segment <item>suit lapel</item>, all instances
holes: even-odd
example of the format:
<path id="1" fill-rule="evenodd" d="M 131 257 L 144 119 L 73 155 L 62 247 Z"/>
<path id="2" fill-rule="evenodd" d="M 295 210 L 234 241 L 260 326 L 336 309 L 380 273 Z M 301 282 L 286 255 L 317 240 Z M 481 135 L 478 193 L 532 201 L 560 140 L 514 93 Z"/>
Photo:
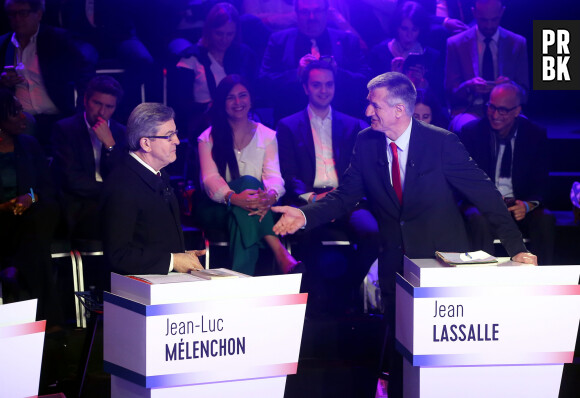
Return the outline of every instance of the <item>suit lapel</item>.
<path id="1" fill-rule="evenodd" d="M 378 172 L 389 197 L 392 201 L 398 211 L 400 208 L 400 204 L 398 198 L 390 181 L 390 165 L 388 161 L 387 152 L 387 144 L 386 136 L 381 132 L 376 132 L 382 136 L 378 140 L 377 151 L 377 155 L 378 163 L 377 161 Z"/>
<path id="2" fill-rule="evenodd" d="M 333 157 L 337 174 L 339 173 L 338 167 L 341 162 L 340 156 L 342 155 L 340 150 L 343 139 L 343 132 L 344 132 L 342 120 L 338 116 L 334 110 L 332 110 L 332 116 L 331 137 L 332 141 Z M 339 179 L 342 176 L 338 175 L 338 176 Z"/>
<path id="3" fill-rule="evenodd" d="M 479 68 L 479 56 L 478 52 L 477 31 L 477 27 L 473 27 L 475 28 L 472 28 L 472 39 L 468 41 L 471 45 L 470 52 L 471 50 L 471 57 L 473 72 L 473 76 L 481 76 L 481 74 Z"/>
<path id="4" fill-rule="evenodd" d="M 88 131 L 86 122 L 82 113 L 77 114 L 77 127 L 76 131 L 83 132 L 82 134 L 79 134 L 79 151 L 82 158 L 80 162 L 84 163 L 84 168 L 91 171 L 92 175 L 94 176 L 96 172 L 96 165 L 90 132 Z"/>
<path id="5" fill-rule="evenodd" d="M 304 142 L 311 165 L 310 169 L 314 170 L 316 165 L 315 151 L 313 135 L 307 109 L 305 109 L 303 115 L 304 116 L 300 122 L 298 129 L 301 135 L 302 142 Z"/>
<path id="6" fill-rule="evenodd" d="M 412 123 L 413 123 L 411 133 L 409 145 L 407 162 L 405 172 L 405 178 L 403 190 L 403 203 L 408 203 L 409 199 L 414 196 L 413 189 L 418 183 L 419 174 L 418 172 L 419 168 L 415 165 L 419 163 L 421 159 L 426 159 L 430 158 L 426 152 L 430 149 L 425 145 L 421 145 L 423 130 L 420 124 L 413 120 Z"/>

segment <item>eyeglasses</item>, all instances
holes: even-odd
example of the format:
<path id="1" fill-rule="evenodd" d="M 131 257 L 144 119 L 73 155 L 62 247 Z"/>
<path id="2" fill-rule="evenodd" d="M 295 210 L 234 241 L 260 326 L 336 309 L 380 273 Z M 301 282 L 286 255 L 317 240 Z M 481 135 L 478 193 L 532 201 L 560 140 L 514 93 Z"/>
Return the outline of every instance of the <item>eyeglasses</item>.
<path id="1" fill-rule="evenodd" d="M 499 115 L 504 116 L 508 114 L 510 112 L 516 109 L 519 105 L 515 106 L 511 108 L 501 107 L 497 107 L 494 105 L 488 102 L 486 105 L 489 112 L 494 113 L 497 111 Z"/>
<path id="2" fill-rule="evenodd" d="M 35 12 L 31 9 L 28 9 L 24 10 L 10 11 L 6 12 L 7 17 L 12 19 L 18 16 L 18 17 L 22 18 L 26 18 L 33 12 Z"/>
<path id="3" fill-rule="evenodd" d="M 152 139 L 153 138 L 164 139 L 169 141 L 173 139 L 174 137 L 178 138 L 178 130 L 170 132 L 168 135 L 162 136 L 146 136 L 143 138 L 148 138 Z"/>

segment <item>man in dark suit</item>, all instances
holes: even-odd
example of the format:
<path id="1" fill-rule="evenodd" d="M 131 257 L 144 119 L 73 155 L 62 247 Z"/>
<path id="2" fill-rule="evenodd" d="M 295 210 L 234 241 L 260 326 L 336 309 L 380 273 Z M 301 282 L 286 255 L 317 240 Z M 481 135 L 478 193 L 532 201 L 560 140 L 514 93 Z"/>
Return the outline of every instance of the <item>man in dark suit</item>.
<path id="1" fill-rule="evenodd" d="M 111 271 L 123 274 L 166 274 L 171 271 L 184 272 L 202 268 L 197 256 L 202 255 L 203 251 L 185 251 L 177 200 L 169 183 L 169 175 L 161 171 L 164 167 L 176 160 L 176 146 L 180 143 L 176 129 L 173 110 L 161 104 L 153 103 L 142 103 L 135 108 L 129 118 L 127 128 L 127 137 L 130 153 L 124 156 L 123 162 L 112 172 L 105 184 L 101 201 L 101 224 L 105 258 Z"/>
<path id="2" fill-rule="evenodd" d="M 467 251 L 469 247 L 467 235 L 461 214 L 455 202 L 455 191 L 464 195 L 484 213 L 514 261 L 537 264 L 537 258 L 526 251 L 521 234 L 504 204 L 500 194 L 485 173 L 477 167 L 455 134 L 420 122 L 412 118 L 416 96 L 415 88 L 406 76 L 394 71 L 377 76 L 369 82 L 369 104 L 365 112 L 371 119 L 371 127 L 358 134 L 350 165 L 339 187 L 320 201 L 299 209 L 291 207 L 272 207 L 273 211 L 283 213 L 282 219 L 273 227 L 276 234 L 294 233 L 301 228 L 311 229 L 349 212 L 361 198 L 366 197 L 373 214 L 378 221 L 382 250 L 379 256 L 379 279 L 384 302 L 389 335 L 387 352 L 391 359 L 391 370 L 393 379 L 389 381 L 389 396 L 400 397 L 402 361 L 394 355 L 395 287 L 395 275 L 402 272 L 404 255 L 413 258 L 433 257 L 435 251 Z"/>
<path id="3" fill-rule="evenodd" d="M 41 24 L 44 8 L 44 0 L 7 0 L 4 5 L 13 31 L 0 37 L 0 66 L 4 69 L 0 77 L 0 85 L 12 89 L 24 107 L 24 111 L 34 116 L 36 136 L 48 155 L 52 155 L 50 135 L 53 124 L 59 119 L 73 114 L 75 109 L 74 96 L 75 88 L 81 99 L 86 85 L 94 73 L 94 68 L 83 56 L 65 31 Z"/>
<path id="4" fill-rule="evenodd" d="M 76 238 L 95 239 L 99 237 L 98 222 L 98 203 L 103 181 L 127 151 L 125 126 L 111 119 L 123 95 L 123 91 L 120 85 L 114 78 L 103 75 L 96 77 L 90 81 L 84 98 L 85 112 L 76 115 L 57 122 L 53 131 L 53 136 L 55 151 L 55 174 L 59 183 L 62 201 L 66 219 L 71 235 Z"/>
<path id="5" fill-rule="evenodd" d="M 278 123 L 277 134 L 281 172 L 285 183 L 286 193 L 283 199 L 284 203 L 296 206 L 312 203 L 323 198 L 326 194 L 337 187 L 348 166 L 357 133 L 369 126 L 362 121 L 337 111 L 330 105 L 335 95 L 335 84 L 336 64 L 332 62 L 313 60 L 301 72 L 301 81 L 309 102 L 307 108 L 283 119 Z M 309 292 L 315 297 L 320 297 L 320 308 L 328 308 L 330 304 L 336 304 L 338 310 L 342 310 L 353 291 L 357 291 L 368 270 L 378 255 L 378 227 L 375 219 L 362 202 L 355 210 L 341 218 L 300 236 L 296 253 L 305 260 L 309 271 L 305 277 L 310 284 Z M 337 271 L 335 266 L 333 276 L 324 271 L 324 261 L 318 259 L 321 252 L 320 241 L 325 239 L 338 240 L 351 240 L 357 247 L 356 256 L 347 261 L 349 267 L 343 272 Z"/>
<path id="6" fill-rule="evenodd" d="M 295 7 L 297 18 L 297 28 L 291 28 L 272 34 L 263 58 L 259 77 L 265 93 L 269 93 L 274 104 L 274 117 L 276 121 L 283 117 L 290 115 L 305 107 L 306 102 L 302 93 L 302 86 L 296 72 L 302 59 L 306 55 L 316 58 L 332 56 L 338 65 L 337 85 L 340 89 L 340 93 L 335 102 L 336 107 L 344 112 L 352 112 L 361 108 L 362 104 L 359 99 L 364 95 L 364 86 L 368 73 L 368 68 L 363 58 L 358 38 L 350 33 L 333 29 L 327 27 L 328 11 L 329 5 L 327 0 L 296 0 Z"/>
<path id="7" fill-rule="evenodd" d="M 462 125 L 470 121 L 485 116 L 485 104 L 494 85 L 511 81 L 519 85 L 525 99 L 529 88 L 529 79 L 527 50 L 525 38 L 499 26 L 505 8 L 500 0 L 477 0 L 472 9 L 477 25 L 461 33 L 449 38 L 447 42 L 447 51 L 445 85 L 453 118 L 450 129 L 455 132 L 459 131 Z"/>
<path id="8" fill-rule="evenodd" d="M 486 117 L 464 125 L 459 136 L 468 151 L 478 165 L 492 180 L 508 204 L 508 209 L 512 214 L 521 230 L 531 238 L 531 246 L 537 254 L 541 264 L 552 264 L 555 233 L 555 217 L 543 206 L 544 196 L 547 192 L 549 175 L 548 162 L 548 144 L 546 130 L 521 116 L 521 92 L 517 86 L 508 83 L 496 86 L 491 93 Z M 484 250 L 493 254 L 493 235 L 488 223 L 479 211 L 466 203 L 464 210 L 474 245 L 473 250 Z"/>

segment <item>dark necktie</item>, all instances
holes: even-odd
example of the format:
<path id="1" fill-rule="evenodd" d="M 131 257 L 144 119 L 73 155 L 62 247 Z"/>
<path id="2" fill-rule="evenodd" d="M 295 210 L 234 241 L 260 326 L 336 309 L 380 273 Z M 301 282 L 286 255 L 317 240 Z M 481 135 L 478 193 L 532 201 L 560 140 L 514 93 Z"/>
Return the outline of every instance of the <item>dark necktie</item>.
<path id="1" fill-rule="evenodd" d="M 392 184 L 400 204 L 402 204 L 402 189 L 400 173 L 398 155 L 397 145 L 393 142 L 391 142 L 390 145 L 393 157 L 391 164 L 391 168 Z"/>
<path id="2" fill-rule="evenodd" d="M 505 145 L 505 149 L 502 157 L 500 171 L 500 177 L 504 177 L 507 178 L 511 177 L 511 170 L 512 152 L 511 139 L 511 135 L 506 138 L 501 140 L 500 142 Z"/>
<path id="3" fill-rule="evenodd" d="M 482 72 L 482 78 L 487 81 L 494 81 L 495 77 L 492 54 L 490 47 L 490 43 L 492 39 L 489 36 L 484 39 L 485 44 L 485 48 L 483 53 Z"/>

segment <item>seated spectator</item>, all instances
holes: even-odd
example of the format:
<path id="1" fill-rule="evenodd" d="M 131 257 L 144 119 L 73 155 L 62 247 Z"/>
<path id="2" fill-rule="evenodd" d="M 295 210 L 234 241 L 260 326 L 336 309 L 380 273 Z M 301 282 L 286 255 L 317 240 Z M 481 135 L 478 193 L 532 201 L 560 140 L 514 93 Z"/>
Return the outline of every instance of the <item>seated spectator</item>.
<path id="1" fill-rule="evenodd" d="M 552 213 L 544 207 L 543 199 L 548 187 L 548 147 L 546 130 L 520 115 L 521 109 L 522 94 L 518 86 L 510 83 L 497 85 L 491 92 L 486 117 L 464 125 L 459 136 L 468 151 L 480 168 L 486 172 L 503 196 L 507 206 L 523 233 L 530 237 L 530 246 L 537 255 L 540 264 L 553 264 L 555 218 Z M 473 207 L 469 205 L 464 207 L 464 214 L 467 218 L 475 251 L 481 249 L 493 254 L 493 235 L 485 218 Z"/>
<path id="2" fill-rule="evenodd" d="M 25 111 L 34 116 L 36 137 L 48 155 L 52 155 L 50 135 L 53 123 L 61 118 L 73 114 L 75 109 L 74 96 L 75 88 L 82 99 L 86 85 L 94 73 L 94 69 L 86 60 L 65 31 L 41 24 L 44 7 L 44 0 L 5 0 L 5 7 L 13 32 L 0 36 L 0 66 L 5 69 L 0 76 L 0 86 L 7 87 L 14 91 Z"/>
<path id="3" fill-rule="evenodd" d="M 369 72 L 365 62 L 358 38 L 353 34 L 328 27 L 329 11 L 329 0 L 297 0 L 294 5 L 297 18 L 297 27 L 284 30 L 272 34 L 264 55 L 260 71 L 261 86 L 274 108 L 274 121 L 292 114 L 307 106 L 297 71 L 306 56 L 318 59 L 325 56 L 332 56 L 338 67 L 336 83 L 340 91 L 335 101 L 336 108 L 346 113 L 358 115 L 364 110 L 365 86 Z"/>
<path id="4" fill-rule="evenodd" d="M 202 182 L 207 198 L 196 207 L 197 217 L 203 228 L 220 229 L 228 230 L 232 269 L 253 276 L 260 248 L 263 240 L 272 250 L 276 261 L 282 272 L 287 272 L 298 264 L 287 251 L 278 238 L 272 231 L 273 217 L 270 209 L 285 192 L 283 180 L 280 173 L 277 142 L 275 132 L 261 124 L 248 119 L 252 99 L 249 90 L 249 85 L 238 75 L 229 75 L 217 87 L 215 100 L 211 110 L 212 126 L 202 133 L 198 139 Z"/>
<path id="5" fill-rule="evenodd" d="M 238 13 L 234 6 L 228 3 L 218 3 L 210 10 L 204 25 L 202 37 L 199 42 L 182 52 L 182 57 L 176 66 L 186 73 L 180 73 L 180 88 L 187 93 L 180 101 L 184 114 L 191 115 L 188 125 L 187 131 L 195 137 L 209 126 L 209 122 L 206 112 L 214 98 L 217 86 L 227 74 L 238 74 L 243 76 L 252 84 L 257 74 L 258 64 L 254 53 L 245 45 L 241 43 L 239 18 Z"/>
<path id="6" fill-rule="evenodd" d="M 485 116 L 485 105 L 494 86 L 511 81 L 519 86 L 525 103 L 529 87 L 527 47 L 525 38 L 509 31 L 499 26 L 505 9 L 501 0 L 476 0 L 472 11 L 477 25 L 466 31 L 449 38 L 447 42 L 447 50 L 445 84 L 445 88 L 452 118 L 450 130 L 456 132 L 460 131 L 461 127 L 468 122 Z"/>
<path id="7" fill-rule="evenodd" d="M 153 72 L 154 60 L 149 50 L 137 35 L 136 26 L 136 20 L 140 10 L 146 6 L 140 3 L 126 0 L 92 0 L 90 1 L 66 1 L 61 4 L 61 14 L 62 26 L 70 31 L 76 38 L 85 57 L 94 65 L 107 61 L 115 68 L 121 67 L 126 71 L 120 78 L 125 90 L 125 98 L 121 108 L 117 112 L 122 121 L 126 121 L 129 114 L 134 107 L 141 102 L 141 84 L 150 80 Z M 105 62 L 104 69 L 110 66 Z"/>
<path id="8" fill-rule="evenodd" d="M 384 41 L 373 48 L 369 56 L 369 63 L 374 76 L 390 71 L 403 72 L 406 59 L 411 58 L 407 66 L 408 70 L 415 71 L 419 68 L 417 64 L 422 65 L 423 73 L 420 89 L 429 86 L 424 80 L 435 86 L 442 80 L 443 73 L 439 51 L 423 45 L 422 40 L 429 34 L 429 16 L 421 5 L 412 1 L 407 1 L 401 5 L 393 15 L 392 30 L 392 38 Z"/>
<path id="9" fill-rule="evenodd" d="M 283 201 L 287 204 L 299 206 L 319 200 L 337 187 L 350 162 L 355 140 L 359 132 L 369 126 L 365 122 L 336 111 L 331 105 L 335 92 L 335 83 L 336 65 L 322 60 L 314 60 L 307 65 L 301 73 L 304 90 L 308 98 L 308 106 L 303 110 L 278 122 L 277 137 L 279 144 L 280 164 L 287 191 Z M 308 270 L 304 280 L 313 298 L 310 304 L 319 304 L 325 307 L 347 305 L 352 294 L 358 291 L 361 283 L 372 264 L 378 256 L 378 227 L 364 200 L 346 216 L 321 226 L 308 233 L 297 236 L 299 241 L 296 253 L 301 253 Z M 343 271 L 333 261 L 333 272 L 328 272 L 321 259 L 320 241 L 329 236 L 338 236 L 343 238 L 337 240 L 350 240 L 356 248 L 356 254 L 346 259 L 346 266 Z M 326 294 L 317 294 L 316 290 L 327 290 Z M 324 304 L 316 302 L 319 297 Z"/>
<path id="10" fill-rule="evenodd" d="M 34 298 L 38 299 L 37 312 L 37 319 L 47 319 L 50 326 L 61 323 L 62 317 L 55 290 L 51 259 L 50 244 L 58 219 L 59 212 L 54 189 L 48 169 L 48 162 L 44 153 L 35 138 L 21 133 L 26 129 L 26 119 L 20 102 L 7 88 L 0 88 L 0 272 L 0 277 L 3 287 L 3 296 L 6 301 L 19 301 Z"/>
<path id="11" fill-rule="evenodd" d="M 180 143 L 175 126 L 173 110 L 161 104 L 153 103 L 142 103 L 135 108 L 128 119 L 127 137 L 130 153 L 124 155 L 123 160 L 115 169 L 105 183 L 101 200 L 101 227 L 105 258 L 110 271 L 125 274 L 166 274 L 171 271 L 184 273 L 196 269 L 202 269 L 198 256 L 203 255 L 204 251 L 185 251 L 184 240 L 180 222 L 178 202 L 169 183 L 169 175 L 162 169 L 176 160 L 176 148 Z"/>
<path id="12" fill-rule="evenodd" d="M 61 199 L 69 232 L 73 238 L 96 239 L 100 236 L 98 226 L 98 205 L 103 183 L 115 165 L 117 165 L 127 151 L 125 127 L 111 118 L 123 96 L 123 90 L 118 82 L 112 77 L 102 75 L 94 78 L 88 84 L 84 99 L 85 111 L 74 116 L 58 121 L 55 125 L 53 134 L 55 151 L 55 174 L 59 184 Z"/>
<path id="13" fill-rule="evenodd" d="M 435 126 L 446 129 L 448 125 L 449 121 L 447 113 L 433 94 L 428 90 L 424 90 L 418 89 L 413 116 L 416 119 Z"/>

